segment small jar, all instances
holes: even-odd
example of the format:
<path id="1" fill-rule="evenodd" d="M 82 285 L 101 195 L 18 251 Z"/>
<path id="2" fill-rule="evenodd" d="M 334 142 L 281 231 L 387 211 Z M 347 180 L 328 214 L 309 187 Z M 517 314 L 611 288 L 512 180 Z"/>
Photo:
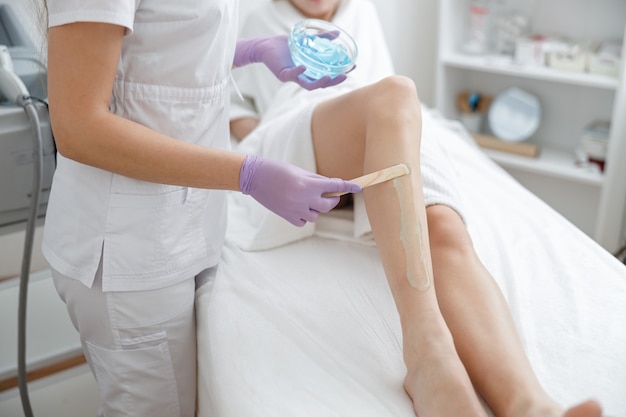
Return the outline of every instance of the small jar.
<path id="1" fill-rule="evenodd" d="M 469 17 L 467 39 L 464 45 L 465 52 L 472 54 L 486 54 L 489 50 L 490 20 L 491 14 L 490 5 L 488 0 L 471 0 L 469 10 Z"/>

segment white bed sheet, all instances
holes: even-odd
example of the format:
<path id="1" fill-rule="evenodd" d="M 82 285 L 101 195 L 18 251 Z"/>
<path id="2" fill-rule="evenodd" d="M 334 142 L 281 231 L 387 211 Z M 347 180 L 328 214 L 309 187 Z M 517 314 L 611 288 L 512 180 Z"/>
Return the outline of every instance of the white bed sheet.
<path id="1" fill-rule="evenodd" d="M 374 246 L 354 240 L 349 211 L 320 219 L 315 236 L 267 251 L 245 252 L 228 242 L 215 281 L 200 288 L 197 293 L 199 388 L 199 417 L 304 416 L 414 417 L 411 403 L 402 387 L 404 372 L 398 316 Z M 467 224 L 478 254 L 496 279 L 507 300 L 531 363 L 548 392 L 565 406 L 593 396 L 602 402 L 608 416 L 626 417 L 626 267 L 553 210 L 521 186 L 444 121 L 434 120 L 442 143 L 458 170 L 460 186 L 465 198 Z"/>

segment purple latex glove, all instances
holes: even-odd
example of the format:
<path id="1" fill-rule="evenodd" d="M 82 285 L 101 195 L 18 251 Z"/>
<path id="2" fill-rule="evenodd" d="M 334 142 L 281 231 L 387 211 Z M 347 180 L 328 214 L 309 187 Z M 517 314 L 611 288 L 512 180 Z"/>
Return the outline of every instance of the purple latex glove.
<path id="1" fill-rule="evenodd" d="M 262 37 L 243 39 L 238 40 L 235 52 L 234 63 L 234 67 L 240 67 L 248 64 L 261 62 L 265 64 L 278 79 L 284 82 L 291 81 L 295 82 L 305 89 L 310 90 L 332 86 L 343 82 L 346 78 L 345 73 L 333 78 L 329 76 L 325 76 L 317 80 L 313 80 L 303 75 L 303 73 L 306 69 L 305 65 L 295 66 L 290 54 L 288 44 L 287 35 L 275 35 L 277 36 Z"/>
<path id="2" fill-rule="evenodd" d="M 239 185 L 243 194 L 248 194 L 271 211 L 277 214 L 296 226 L 303 226 L 307 222 L 314 222 L 318 219 L 319 213 L 331 211 L 339 202 L 339 197 L 322 197 L 323 193 L 342 192 L 356 193 L 361 191 L 361 186 L 338 178 L 328 178 L 302 169 L 293 165 L 280 161 L 268 159 L 253 155 L 248 155 L 241 166 Z"/>

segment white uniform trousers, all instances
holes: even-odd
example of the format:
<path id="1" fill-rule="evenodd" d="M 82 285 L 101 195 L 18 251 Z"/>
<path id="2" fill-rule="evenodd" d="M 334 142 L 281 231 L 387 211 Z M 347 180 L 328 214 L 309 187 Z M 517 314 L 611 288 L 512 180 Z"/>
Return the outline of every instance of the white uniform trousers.
<path id="1" fill-rule="evenodd" d="M 91 289 L 80 282 L 52 271 L 55 286 L 60 296 L 66 304 L 72 322 L 79 332 L 84 353 L 96 379 L 102 403 L 100 415 L 106 417 L 147 417 L 194 417 L 196 401 L 196 330 L 194 304 L 195 292 L 195 277 L 168 287 L 154 290 L 125 292 L 103 292 L 100 268 Z M 215 274 L 214 268 L 202 274 Z"/>

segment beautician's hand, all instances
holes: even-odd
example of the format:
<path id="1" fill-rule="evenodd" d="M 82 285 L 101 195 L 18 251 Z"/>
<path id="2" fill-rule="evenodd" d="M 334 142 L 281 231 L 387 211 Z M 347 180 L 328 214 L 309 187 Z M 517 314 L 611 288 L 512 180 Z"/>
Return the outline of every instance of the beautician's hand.
<path id="1" fill-rule="evenodd" d="M 264 206 L 296 226 L 302 226 L 307 222 L 314 222 L 318 219 L 319 213 L 327 212 L 334 208 L 339 202 L 339 197 L 322 197 L 323 193 L 344 192 L 355 193 L 361 191 L 361 187 L 356 184 L 336 178 L 328 178 L 302 169 L 290 164 L 253 155 L 248 155 L 241 168 L 239 184 L 243 194 L 248 194 Z"/>
<path id="2" fill-rule="evenodd" d="M 296 66 L 291 58 L 288 45 L 287 35 L 276 35 L 276 36 L 242 39 L 238 40 L 235 52 L 234 67 L 240 67 L 252 63 L 262 62 L 267 66 L 278 79 L 284 82 L 291 81 L 298 83 L 301 87 L 310 90 L 332 86 L 343 82 L 346 78 L 345 73 L 333 78 L 329 76 L 325 76 L 317 80 L 312 80 L 302 74 L 306 69 L 305 65 Z"/>

